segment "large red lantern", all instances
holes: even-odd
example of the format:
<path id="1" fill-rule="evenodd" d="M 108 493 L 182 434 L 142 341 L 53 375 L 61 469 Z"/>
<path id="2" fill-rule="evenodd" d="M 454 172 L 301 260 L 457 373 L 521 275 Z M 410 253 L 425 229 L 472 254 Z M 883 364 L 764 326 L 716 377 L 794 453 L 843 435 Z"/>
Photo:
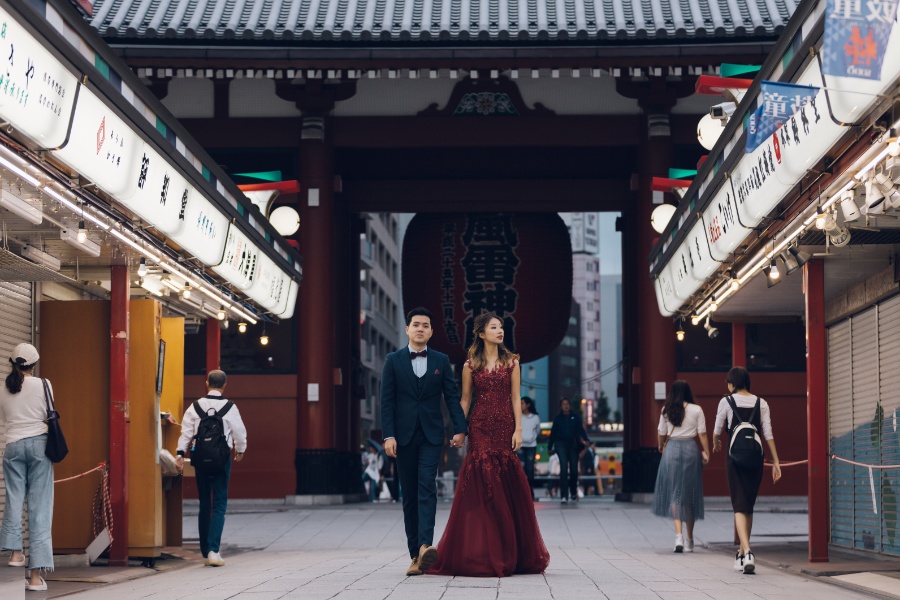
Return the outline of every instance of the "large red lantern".
<path id="1" fill-rule="evenodd" d="M 477 213 L 473 214 L 418 214 L 411 221 L 404 238 L 402 253 L 402 286 L 405 311 L 421 305 L 434 313 L 434 334 L 429 344 L 439 350 L 447 353 L 455 364 L 462 364 L 473 338 L 472 329 L 474 318 L 484 312 L 496 312 L 504 321 L 505 345 L 521 355 L 522 363 L 536 360 L 556 350 L 567 331 L 572 299 L 572 265 L 571 246 L 566 225 L 556 213 Z"/>

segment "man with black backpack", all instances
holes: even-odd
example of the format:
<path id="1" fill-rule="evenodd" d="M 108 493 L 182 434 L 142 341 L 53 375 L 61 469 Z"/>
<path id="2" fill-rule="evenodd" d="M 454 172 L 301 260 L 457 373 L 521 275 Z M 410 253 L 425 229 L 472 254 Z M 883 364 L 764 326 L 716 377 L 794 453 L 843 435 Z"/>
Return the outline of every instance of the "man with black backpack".
<path id="1" fill-rule="evenodd" d="M 247 432 L 237 407 L 223 396 L 227 375 L 221 370 L 209 371 L 206 383 L 207 395 L 194 402 L 185 412 L 182 421 L 182 432 L 178 442 L 176 464 L 180 473 L 183 469 L 185 452 L 191 451 L 191 465 L 195 468 L 199 502 L 199 533 L 201 552 L 207 566 L 225 566 L 220 553 L 220 546 L 227 505 L 227 496 L 232 460 L 232 450 L 235 450 L 234 461 L 241 461 L 247 447 Z"/>

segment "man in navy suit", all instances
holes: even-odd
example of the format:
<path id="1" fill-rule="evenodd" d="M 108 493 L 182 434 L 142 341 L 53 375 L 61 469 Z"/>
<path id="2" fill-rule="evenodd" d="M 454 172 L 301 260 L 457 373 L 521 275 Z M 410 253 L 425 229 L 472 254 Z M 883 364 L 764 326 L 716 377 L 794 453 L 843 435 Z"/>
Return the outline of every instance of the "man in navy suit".
<path id="1" fill-rule="evenodd" d="M 452 447 L 459 448 L 465 442 L 466 420 L 460 405 L 460 396 L 448 356 L 426 346 L 433 333 L 431 312 L 421 306 L 409 312 L 406 317 L 409 345 L 387 355 L 382 375 L 381 406 L 385 453 L 390 457 L 396 457 L 403 498 L 404 522 L 411 562 L 406 575 L 420 575 L 437 561 L 437 552 L 433 545 L 437 497 L 436 478 L 444 441 L 444 427 L 440 404 L 442 394 L 453 426 Z"/>

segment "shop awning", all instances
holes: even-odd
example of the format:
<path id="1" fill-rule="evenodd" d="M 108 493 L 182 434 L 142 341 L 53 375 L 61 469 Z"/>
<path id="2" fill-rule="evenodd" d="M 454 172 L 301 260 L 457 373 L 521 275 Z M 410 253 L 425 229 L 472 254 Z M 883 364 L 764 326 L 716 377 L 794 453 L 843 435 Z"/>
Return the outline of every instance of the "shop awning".
<path id="1" fill-rule="evenodd" d="M 0 115 L 4 128 L 0 150 L 0 168 L 4 173 L 0 199 L 7 243 L 20 255 L 55 270 L 71 270 L 73 256 L 77 270 L 129 261 L 140 262 L 141 285 L 155 296 L 168 296 L 176 310 L 215 315 L 222 308 L 242 319 L 289 318 L 293 313 L 302 272 L 300 257 L 275 230 L 124 64 L 109 64 L 96 50 L 105 44 L 85 26 L 73 29 L 69 24 L 76 11 L 64 15 L 46 4 L 46 15 L 37 15 L 30 5 L 13 7 L 0 1 L 0 51 L 9 63 L 0 80 Z"/>

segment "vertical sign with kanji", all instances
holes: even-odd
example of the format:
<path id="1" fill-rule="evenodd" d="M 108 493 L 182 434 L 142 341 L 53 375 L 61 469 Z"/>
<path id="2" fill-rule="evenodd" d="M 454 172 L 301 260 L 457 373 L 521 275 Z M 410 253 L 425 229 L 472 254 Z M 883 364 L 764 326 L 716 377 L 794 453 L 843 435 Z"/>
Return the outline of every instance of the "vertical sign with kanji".
<path id="1" fill-rule="evenodd" d="M 566 226 L 558 214 L 476 213 L 472 214 L 419 214 L 411 221 L 404 238 L 402 262 L 404 312 L 422 305 L 433 312 L 435 333 L 429 344 L 449 354 L 454 363 L 461 364 L 473 339 L 472 327 L 475 317 L 485 312 L 495 312 L 504 320 L 505 345 L 522 355 L 523 363 L 550 354 L 559 344 L 567 331 L 572 297 L 572 249 Z"/>
<path id="2" fill-rule="evenodd" d="M 898 0 L 827 0 L 824 42 L 822 51 L 824 73 L 828 75 L 880 80 L 881 70 L 892 29 L 897 19 Z"/>

